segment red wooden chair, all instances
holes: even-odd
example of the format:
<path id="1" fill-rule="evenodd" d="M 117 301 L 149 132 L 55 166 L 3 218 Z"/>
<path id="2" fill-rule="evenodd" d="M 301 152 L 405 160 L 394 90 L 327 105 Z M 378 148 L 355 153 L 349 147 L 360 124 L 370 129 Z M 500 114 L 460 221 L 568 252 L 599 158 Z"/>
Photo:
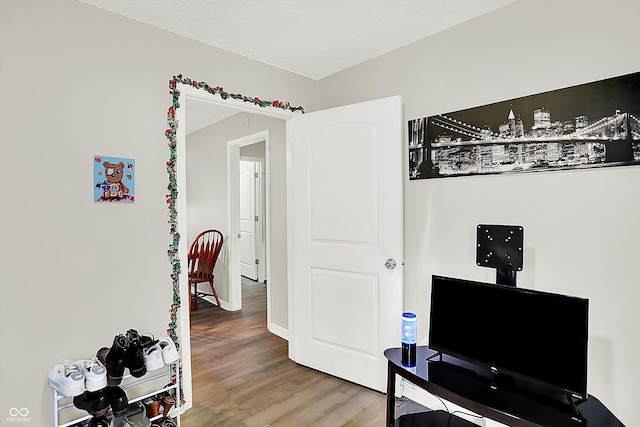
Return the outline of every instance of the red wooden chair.
<path id="1" fill-rule="evenodd" d="M 188 256 L 188 278 L 190 289 L 190 309 L 197 310 L 197 298 L 203 296 L 213 296 L 219 308 L 220 302 L 214 286 L 214 268 L 223 244 L 223 236 L 221 232 L 217 230 L 210 229 L 202 232 L 194 239 L 189 249 Z M 212 290 L 211 294 L 199 291 L 197 285 L 204 282 L 208 282 Z"/>

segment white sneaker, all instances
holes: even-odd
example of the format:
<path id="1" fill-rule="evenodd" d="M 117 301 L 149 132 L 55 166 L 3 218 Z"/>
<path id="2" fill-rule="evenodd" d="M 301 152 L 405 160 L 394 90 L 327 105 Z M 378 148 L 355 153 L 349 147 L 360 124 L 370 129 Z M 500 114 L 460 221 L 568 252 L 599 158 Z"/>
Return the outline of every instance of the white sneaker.
<path id="1" fill-rule="evenodd" d="M 163 359 L 162 351 L 158 344 L 150 345 L 143 349 L 144 359 L 147 371 L 153 371 L 161 368 L 165 366 L 165 363 Z"/>
<path id="2" fill-rule="evenodd" d="M 65 363 L 67 364 L 56 364 L 49 370 L 47 380 L 47 385 L 56 390 L 64 397 L 74 397 L 82 394 L 85 390 L 85 377 L 83 367 L 79 364 Z"/>
<path id="3" fill-rule="evenodd" d="M 85 387 L 87 391 L 94 392 L 107 387 L 107 374 L 106 369 L 102 362 L 95 356 L 92 360 L 82 360 L 75 363 L 83 367 L 85 378 Z"/>
<path id="4" fill-rule="evenodd" d="M 162 355 L 164 363 L 168 364 L 176 362 L 179 358 L 179 354 L 173 341 L 170 337 L 164 337 L 159 340 L 158 345 L 162 351 Z"/>

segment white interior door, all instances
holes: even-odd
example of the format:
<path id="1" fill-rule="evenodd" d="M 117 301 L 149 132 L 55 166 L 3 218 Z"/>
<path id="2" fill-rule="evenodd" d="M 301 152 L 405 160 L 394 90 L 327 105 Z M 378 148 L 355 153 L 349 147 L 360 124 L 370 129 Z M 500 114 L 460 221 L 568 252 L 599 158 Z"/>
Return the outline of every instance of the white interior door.
<path id="1" fill-rule="evenodd" d="M 239 211 L 240 235 L 239 246 L 241 275 L 249 278 L 253 280 L 257 280 L 256 233 L 256 195 L 257 175 L 255 162 L 250 161 L 240 160 L 240 207 Z"/>
<path id="2" fill-rule="evenodd" d="M 289 277 L 293 335 L 290 355 L 296 362 L 367 387 L 381 391 L 386 390 L 386 360 L 383 353 L 386 348 L 400 346 L 403 274 L 403 189 L 402 100 L 400 96 L 305 114 L 288 121 L 288 195 L 290 232 L 289 241 Z"/>

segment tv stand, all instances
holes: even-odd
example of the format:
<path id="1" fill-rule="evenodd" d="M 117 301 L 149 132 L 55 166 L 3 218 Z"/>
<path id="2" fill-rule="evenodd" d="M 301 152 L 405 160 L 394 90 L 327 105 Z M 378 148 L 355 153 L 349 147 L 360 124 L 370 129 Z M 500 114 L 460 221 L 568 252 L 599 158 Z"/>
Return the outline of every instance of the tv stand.
<path id="1" fill-rule="evenodd" d="M 433 361 L 437 359 L 438 361 L 442 361 L 442 353 L 436 351 L 430 356 L 425 359 L 428 361 Z"/>
<path id="2" fill-rule="evenodd" d="M 577 405 L 579 405 L 585 402 L 588 399 L 582 398 L 576 400 L 575 401 L 573 397 L 569 392 L 566 396 L 569 403 L 569 405 L 575 417 L 581 417 L 581 415 L 579 411 L 578 410 Z"/>
<path id="3" fill-rule="evenodd" d="M 425 346 L 418 346 L 416 366 L 409 368 L 402 365 L 400 347 L 387 349 L 384 354 L 388 362 L 386 427 L 402 427 L 420 424 L 404 416 L 396 420 L 395 415 L 395 392 L 396 374 L 428 392 L 485 417 L 513 427 L 532 427 L 536 426 L 553 427 L 625 427 L 595 396 L 589 395 L 587 399 L 575 402 L 569 395 L 569 404 L 550 401 L 531 393 L 520 392 L 500 384 L 493 384 L 491 380 L 474 372 L 478 366 L 438 353 Z M 415 417 L 425 416 L 416 413 Z M 428 425 L 440 425 L 436 422 Z"/>

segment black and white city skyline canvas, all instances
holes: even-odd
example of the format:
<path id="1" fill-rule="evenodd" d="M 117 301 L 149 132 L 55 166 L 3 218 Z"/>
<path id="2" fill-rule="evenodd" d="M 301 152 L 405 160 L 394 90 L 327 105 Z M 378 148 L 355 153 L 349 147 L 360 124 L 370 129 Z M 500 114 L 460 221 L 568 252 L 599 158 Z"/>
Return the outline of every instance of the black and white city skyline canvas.
<path id="1" fill-rule="evenodd" d="M 640 165 L 640 72 L 627 75 L 453 112 L 415 119 L 408 122 L 409 176 L 411 180 L 433 178 L 600 167 L 634 165 Z"/>

